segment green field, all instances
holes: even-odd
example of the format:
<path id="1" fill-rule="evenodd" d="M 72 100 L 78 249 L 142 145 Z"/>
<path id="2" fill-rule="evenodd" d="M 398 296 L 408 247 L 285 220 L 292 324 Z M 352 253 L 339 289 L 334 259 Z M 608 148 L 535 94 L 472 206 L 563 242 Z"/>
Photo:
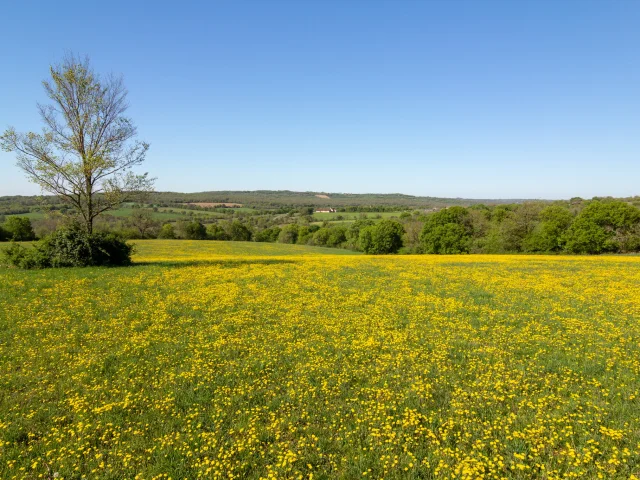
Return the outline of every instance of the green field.
<path id="1" fill-rule="evenodd" d="M 400 211 L 394 212 L 367 212 L 362 214 L 354 212 L 313 212 L 313 218 L 320 221 L 325 220 L 331 221 L 334 220 L 341 216 L 343 220 L 356 220 L 361 218 L 361 215 L 366 215 L 366 218 L 375 219 L 382 218 L 380 219 L 397 218 L 404 212 Z"/>
<path id="2" fill-rule="evenodd" d="M 154 220 L 164 222 L 195 218 L 206 219 L 218 219 L 229 218 L 223 213 L 208 211 L 193 210 L 185 209 L 160 207 L 157 212 L 149 208 L 144 209 L 151 211 Z M 124 218 L 125 217 L 130 217 L 134 209 L 129 207 L 125 207 L 107 212 L 107 215 Z M 16 216 L 29 218 L 33 220 L 37 220 L 45 218 L 46 214 L 42 212 L 31 212 L 22 214 L 8 215 L 6 217 Z"/>
<path id="3" fill-rule="evenodd" d="M 163 221 L 172 221 L 184 219 L 199 218 L 225 218 L 225 216 L 216 212 L 203 211 L 175 208 L 165 208 L 161 207 L 156 211 L 149 209 L 152 213 L 154 220 Z M 108 212 L 108 214 L 118 217 L 129 217 L 133 213 L 134 209 L 130 208 L 120 208 L 120 209 Z"/>
<path id="4" fill-rule="evenodd" d="M 147 479 L 235 478 L 544 479 L 577 478 L 633 479 L 640 475 L 640 257 L 487 256 L 367 256 L 339 250 L 289 245 L 233 242 L 137 241 L 136 265 L 122 268 L 82 268 L 34 271 L 0 268 L 0 478 Z"/>

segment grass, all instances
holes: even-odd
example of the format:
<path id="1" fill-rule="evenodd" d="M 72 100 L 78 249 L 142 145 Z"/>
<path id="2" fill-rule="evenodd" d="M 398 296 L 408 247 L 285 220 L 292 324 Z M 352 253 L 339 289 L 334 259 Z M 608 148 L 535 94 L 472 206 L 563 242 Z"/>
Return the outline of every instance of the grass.
<path id="1" fill-rule="evenodd" d="M 97 268 L 38 271 L 0 270 L 0 478 L 158 478 L 497 478 L 518 479 L 597 478 L 630 479 L 640 471 L 640 295 L 640 257 L 418 256 L 371 257 L 332 250 L 289 245 L 224 242 L 138 241 L 137 266 L 117 269 Z"/>
<path id="2" fill-rule="evenodd" d="M 14 214 L 6 215 L 5 217 L 7 218 L 15 216 L 16 217 L 24 217 L 28 218 L 32 220 L 37 220 L 45 218 L 45 213 L 41 212 L 27 212 L 29 213 Z"/>
<path id="3" fill-rule="evenodd" d="M 344 220 L 355 220 L 360 219 L 360 213 L 348 212 L 314 212 L 312 216 L 315 219 L 319 221 L 327 220 L 331 221 L 336 220 L 340 217 Z M 393 212 L 368 212 L 364 214 L 370 219 L 374 219 L 380 218 L 385 219 L 398 217 L 404 212 L 400 211 Z"/>
<path id="4" fill-rule="evenodd" d="M 173 264 L 180 262 L 217 261 L 223 259 L 243 259 L 255 257 L 291 257 L 319 255 L 360 255 L 359 253 L 348 250 L 276 243 L 240 242 L 217 241 L 169 240 L 134 240 L 136 252 L 133 259 L 138 262 L 168 262 Z"/>
<path id="5" fill-rule="evenodd" d="M 151 210 L 154 220 L 163 221 L 181 220 L 195 218 L 224 218 L 224 215 L 214 212 L 193 210 L 174 208 L 166 208 L 158 208 L 158 212 Z M 129 208 L 120 208 L 120 209 L 108 212 L 111 215 L 118 217 L 129 217 L 135 209 Z"/>

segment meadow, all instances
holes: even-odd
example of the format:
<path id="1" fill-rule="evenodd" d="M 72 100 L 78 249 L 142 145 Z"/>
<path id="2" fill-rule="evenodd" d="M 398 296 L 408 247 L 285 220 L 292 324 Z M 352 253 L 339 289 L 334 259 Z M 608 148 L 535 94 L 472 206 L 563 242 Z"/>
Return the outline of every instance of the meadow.
<path id="1" fill-rule="evenodd" d="M 640 477 L 640 256 L 364 256 L 345 251 L 279 244 L 137 240 L 136 266 L 124 268 L 96 268 L 25 271 L 0 268 L 0 478 L 137 478 L 141 479 L 226 478 L 351 478 L 546 479 L 579 478 L 631 479 Z"/>
<path id="2" fill-rule="evenodd" d="M 375 220 L 380 219 L 398 218 L 404 211 L 393 211 L 391 212 L 368 212 L 364 213 L 352 212 L 314 212 L 312 216 L 315 221 L 334 221 L 347 220 L 354 221 L 360 219 L 363 214 L 367 218 Z"/>

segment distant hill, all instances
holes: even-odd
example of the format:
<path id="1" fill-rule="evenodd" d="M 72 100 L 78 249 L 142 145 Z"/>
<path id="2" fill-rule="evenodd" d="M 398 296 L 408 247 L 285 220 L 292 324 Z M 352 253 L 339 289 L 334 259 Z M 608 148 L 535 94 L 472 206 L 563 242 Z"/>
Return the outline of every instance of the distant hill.
<path id="1" fill-rule="evenodd" d="M 331 207 L 348 211 L 385 211 L 415 209 L 425 210 L 430 209 L 438 209 L 450 206 L 468 206 L 480 204 L 491 205 L 522 203 L 527 201 L 552 202 L 559 200 L 519 199 L 478 199 L 417 196 L 395 193 L 389 194 L 367 193 L 363 194 L 320 192 L 298 192 L 286 190 L 258 190 L 254 191 L 215 191 L 190 193 L 172 192 L 153 192 L 144 204 L 161 205 L 173 208 L 189 208 L 221 206 L 240 206 L 262 210 L 307 207 Z M 19 214 L 41 210 L 44 205 L 54 209 L 62 206 L 60 199 L 54 196 L 0 196 L 0 215 Z M 640 197 L 621 198 L 621 199 L 640 207 Z M 559 201 L 573 204 L 581 202 L 580 198 Z M 189 206 L 185 204 L 197 204 Z"/>
<path id="2" fill-rule="evenodd" d="M 375 206 L 429 208 L 437 208 L 456 205 L 467 206 L 481 203 L 489 205 L 523 202 L 527 199 L 478 199 L 448 198 L 406 195 L 398 193 L 386 194 L 367 193 L 363 194 L 320 192 L 298 192 L 286 190 L 275 191 L 265 190 L 255 191 L 217 191 L 190 193 L 166 192 L 157 192 L 153 194 L 149 201 L 155 203 L 239 203 L 244 205 L 265 208 L 273 208 L 289 206 Z"/>

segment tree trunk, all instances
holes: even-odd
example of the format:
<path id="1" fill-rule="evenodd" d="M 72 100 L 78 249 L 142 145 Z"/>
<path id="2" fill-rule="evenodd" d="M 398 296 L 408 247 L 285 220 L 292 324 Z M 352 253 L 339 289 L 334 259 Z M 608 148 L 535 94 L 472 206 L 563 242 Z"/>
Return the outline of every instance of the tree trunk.
<path id="1" fill-rule="evenodd" d="M 87 176 L 86 181 L 87 208 L 87 212 L 86 225 L 88 234 L 92 234 L 93 221 L 94 217 L 93 212 L 93 196 L 91 178 Z"/>

